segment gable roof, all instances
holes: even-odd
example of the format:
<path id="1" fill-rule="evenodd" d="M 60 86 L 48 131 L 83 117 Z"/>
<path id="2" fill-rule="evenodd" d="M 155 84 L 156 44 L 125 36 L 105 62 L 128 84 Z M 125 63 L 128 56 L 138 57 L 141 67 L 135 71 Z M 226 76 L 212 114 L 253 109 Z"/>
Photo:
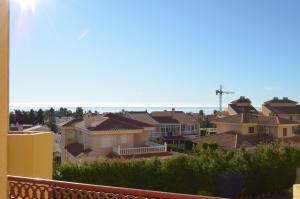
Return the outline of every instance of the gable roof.
<path id="1" fill-rule="evenodd" d="M 300 105 L 292 106 L 294 107 L 286 106 L 280 107 L 280 106 L 278 107 L 274 107 L 267 104 L 265 105 L 264 106 L 272 112 L 276 114 L 300 114 Z"/>
<path id="2" fill-rule="evenodd" d="M 216 119 L 211 122 L 216 123 L 223 123 L 242 124 L 253 123 L 257 124 L 266 125 L 276 125 L 289 124 L 293 124 L 297 125 L 298 124 L 294 122 L 277 116 L 266 116 L 254 114 L 236 114 L 238 115 L 234 115 L 226 117 Z"/>
<path id="3" fill-rule="evenodd" d="M 114 119 L 110 118 L 107 119 L 102 121 L 101 123 L 94 127 L 88 127 L 86 128 L 90 131 L 109 131 L 126 130 L 135 130 L 142 129 L 142 128 L 131 124 Z"/>
<path id="4" fill-rule="evenodd" d="M 127 112 L 126 116 L 131 119 L 132 119 L 145 123 L 155 126 L 159 124 L 156 120 L 152 118 L 150 114 L 146 111 L 142 112 Z"/>
<path id="5" fill-rule="evenodd" d="M 273 99 L 265 102 L 264 104 L 277 103 L 287 103 L 298 104 L 298 102 L 291 100 L 286 97 L 285 97 L 281 99 L 277 98 L 279 97 L 274 97 Z"/>
<path id="6" fill-rule="evenodd" d="M 265 138 L 265 139 L 260 141 L 257 135 L 256 134 L 246 135 L 239 134 L 235 132 L 226 132 L 228 133 L 223 133 L 206 136 L 204 136 L 197 138 L 193 139 L 193 142 L 200 143 L 200 144 L 206 141 L 210 141 L 214 142 L 219 146 L 225 149 L 234 149 L 242 147 L 240 146 L 250 147 L 254 147 L 258 144 L 263 142 L 264 143 L 271 142 L 273 138 L 269 137 Z"/>
<path id="7" fill-rule="evenodd" d="M 244 103 L 250 103 L 251 104 L 252 103 L 250 99 L 248 98 L 243 97 L 245 96 L 241 96 L 240 98 L 231 102 L 231 104 Z"/>
<path id="8" fill-rule="evenodd" d="M 59 127 L 69 127 L 73 126 L 78 123 L 84 120 L 81 118 L 73 118 L 69 120 L 58 124 Z"/>
<path id="9" fill-rule="evenodd" d="M 152 125 L 148 124 L 135 120 L 131 119 L 111 113 L 106 113 L 108 114 L 101 115 L 97 115 L 90 118 L 90 124 L 87 126 L 85 119 L 75 124 L 73 126 L 81 129 L 85 129 L 91 131 L 108 131 L 129 130 L 141 130 L 148 127 L 153 127 Z"/>
<path id="10" fill-rule="evenodd" d="M 107 113 L 109 114 L 105 114 L 104 116 L 110 118 L 110 119 L 114 119 L 120 121 L 133 125 L 137 126 L 138 127 L 153 127 L 153 125 L 143 122 L 136 120 L 121 116 L 111 113 Z"/>
<path id="11" fill-rule="evenodd" d="M 234 149 L 236 145 L 236 134 L 232 134 L 223 133 L 219 134 L 215 134 L 206 136 L 202 136 L 198 138 L 193 139 L 192 141 L 196 143 L 202 144 L 204 142 L 210 141 L 214 142 L 219 146 L 226 149 Z"/>
<path id="12" fill-rule="evenodd" d="M 74 143 L 67 145 L 65 148 L 67 151 L 75 157 L 76 157 L 82 153 L 86 154 L 92 151 L 92 150 L 88 148 L 89 149 L 84 149 L 83 145 L 79 143 Z"/>
<path id="13" fill-rule="evenodd" d="M 232 108 L 237 114 L 244 113 L 251 113 L 258 114 L 258 112 L 252 105 L 248 106 L 238 106 L 235 104 L 229 104 L 228 106 Z"/>
<path id="14" fill-rule="evenodd" d="M 156 121 L 160 123 L 175 124 L 179 124 L 179 121 L 169 116 L 153 116 L 153 117 Z"/>
<path id="15" fill-rule="evenodd" d="M 155 112 L 152 112 L 151 115 L 154 119 L 160 123 L 173 123 L 190 124 L 194 124 L 196 121 L 195 117 L 194 117 L 191 115 L 187 114 L 182 111 L 159 111 Z M 169 122 L 164 122 L 165 120 L 169 120 Z M 174 122 L 171 122 L 172 121 Z"/>

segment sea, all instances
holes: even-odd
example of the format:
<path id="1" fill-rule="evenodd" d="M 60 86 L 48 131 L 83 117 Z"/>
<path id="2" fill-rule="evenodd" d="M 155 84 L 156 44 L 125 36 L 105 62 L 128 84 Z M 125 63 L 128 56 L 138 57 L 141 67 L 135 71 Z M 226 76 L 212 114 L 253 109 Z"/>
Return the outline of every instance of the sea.
<path id="1" fill-rule="evenodd" d="M 115 112 L 119 112 L 123 110 L 128 111 L 147 111 L 150 113 L 154 111 L 163 111 L 167 110 L 169 111 L 173 109 L 171 108 L 175 108 L 176 111 L 181 111 L 189 113 L 199 113 L 200 110 L 203 110 L 205 114 L 210 114 L 219 109 L 218 107 L 200 107 L 202 106 L 196 107 L 168 107 L 161 106 L 159 107 L 82 107 L 84 111 L 87 111 L 91 110 L 92 112 L 97 111 L 100 113 Z M 10 106 L 10 111 L 19 110 L 29 111 L 31 109 L 36 110 L 41 109 L 46 110 L 50 108 L 51 107 L 38 107 L 18 106 Z M 72 111 L 76 111 L 76 107 L 63 107 Z M 57 110 L 61 107 L 52 107 L 56 110 Z"/>

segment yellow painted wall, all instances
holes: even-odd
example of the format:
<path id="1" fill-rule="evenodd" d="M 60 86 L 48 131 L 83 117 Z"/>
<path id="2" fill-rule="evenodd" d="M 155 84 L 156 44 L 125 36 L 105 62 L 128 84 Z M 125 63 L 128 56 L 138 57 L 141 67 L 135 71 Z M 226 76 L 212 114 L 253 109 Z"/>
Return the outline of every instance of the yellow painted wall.
<path id="1" fill-rule="evenodd" d="M 31 177 L 41 178 L 48 179 L 52 179 L 53 147 L 53 133 L 46 133 L 42 133 L 20 134 L 9 134 L 8 137 L 8 171 L 7 171 L 9 175 L 13 175 Z"/>
<path id="2" fill-rule="evenodd" d="M 293 126 L 290 126 L 286 125 L 288 126 L 280 125 L 278 128 L 278 138 L 280 138 L 284 137 L 283 134 L 283 129 L 286 128 L 287 130 L 287 136 L 285 137 L 292 137 L 294 136 L 293 131 Z"/>
<path id="3" fill-rule="evenodd" d="M 293 188 L 293 199 L 300 199 L 300 185 L 298 184 L 296 185 L 294 185 Z"/>

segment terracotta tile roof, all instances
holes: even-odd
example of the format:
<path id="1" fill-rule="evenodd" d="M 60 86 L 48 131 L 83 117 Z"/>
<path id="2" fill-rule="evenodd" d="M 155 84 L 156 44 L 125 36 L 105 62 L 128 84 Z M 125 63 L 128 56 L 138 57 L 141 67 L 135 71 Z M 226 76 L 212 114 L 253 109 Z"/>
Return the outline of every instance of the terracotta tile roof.
<path id="1" fill-rule="evenodd" d="M 172 118 L 174 122 L 176 120 L 179 122 L 177 123 L 186 124 L 194 124 L 196 123 L 196 119 L 192 115 L 185 113 L 182 111 L 161 111 L 157 112 L 152 112 L 151 115 L 157 122 L 164 123 L 159 121 L 163 121 L 164 119 L 171 118 Z M 156 119 L 157 118 L 159 119 Z"/>
<path id="2" fill-rule="evenodd" d="M 202 136 L 198 138 L 193 139 L 192 141 L 200 144 L 207 141 L 211 141 L 217 143 L 218 145 L 219 146 L 226 149 L 234 149 L 236 145 L 236 138 L 237 134 L 225 133 L 220 133 L 222 134 L 217 134 L 206 136 Z"/>
<path id="3" fill-rule="evenodd" d="M 221 147 L 225 149 L 234 149 L 242 147 L 240 146 L 251 147 L 255 147 L 257 144 L 262 143 L 267 143 L 272 141 L 273 140 L 270 136 L 266 136 L 262 138 L 258 138 L 260 137 L 256 134 L 246 135 L 239 134 L 235 132 L 226 132 L 228 133 L 223 133 L 206 136 L 204 136 L 197 138 L 193 139 L 192 141 L 196 143 L 202 143 L 206 141 L 211 141 L 216 143 Z"/>
<path id="4" fill-rule="evenodd" d="M 156 121 L 162 124 L 162 123 L 169 124 L 180 124 L 179 121 L 169 116 L 152 116 Z"/>
<path id="5" fill-rule="evenodd" d="M 145 123 L 155 126 L 159 125 L 159 124 L 156 120 L 152 118 L 150 114 L 148 112 L 144 111 L 145 112 L 127 112 L 126 116 L 131 119 L 132 119 Z"/>
<path id="6" fill-rule="evenodd" d="M 130 124 L 140 127 L 154 127 L 154 126 L 148 123 L 139 121 L 134 119 L 129 118 L 117 115 L 112 113 L 109 113 L 104 115 L 105 117 L 109 117 L 109 118 L 117 120 L 128 123 L 129 124 Z"/>
<path id="7" fill-rule="evenodd" d="M 58 125 L 58 126 L 63 127 L 71 127 L 80 122 L 84 120 L 81 118 L 74 118 L 68 121 L 63 122 L 59 124 Z"/>
<path id="8" fill-rule="evenodd" d="M 110 118 L 106 119 L 108 120 L 105 120 L 96 126 L 94 127 L 88 127 L 87 129 L 91 131 L 109 131 L 126 130 L 136 130 L 141 129 L 143 128 L 126 122 Z"/>
<path id="9" fill-rule="evenodd" d="M 229 105 L 237 114 L 244 113 L 251 113 L 258 114 L 258 112 L 252 105 L 248 106 L 238 106 L 235 104 L 229 104 Z"/>
<path id="10" fill-rule="evenodd" d="M 75 127 L 88 130 L 91 131 L 106 131 L 127 130 L 134 130 L 141 129 L 149 127 L 155 127 L 151 125 L 143 122 L 142 122 L 128 118 L 111 113 L 107 113 L 103 115 L 97 115 L 92 117 L 89 126 L 86 125 L 86 121 L 83 119 L 73 119 L 62 124 L 61 123 L 61 127 Z"/>
<path id="11" fill-rule="evenodd" d="M 236 114 L 238 115 L 234 115 L 226 117 L 216 119 L 211 122 L 216 123 L 234 123 L 239 124 L 254 123 L 264 125 L 272 125 L 289 124 L 293 124 L 297 125 L 298 124 L 294 122 L 286 119 L 275 116 L 266 116 L 254 114 Z"/>
<path id="12" fill-rule="evenodd" d="M 272 98 L 274 99 L 265 102 L 264 104 L 277 103 L 287 103 L 298 104 L 298 102 L 288 99 L 287 97 L 280 99 L 277 97 Z"/>
<path id="13" fill-rule="evenodd" d="M 298 105 L 290 107 L 291 106 L 285 107 L 287 106 L 281 107 L 275 107 L 268 105 L 263 105 L 272 112 L 276 114 L 300 114 L 300 105 Z"/>
<path id="14" fill-rule="evenodd" d="M 251 100 L 248 98 L 243 97 L 245 96 L 241 96 L 240 98 L 231 102 L 231 104 L 244 103 L 250 103 L 251 105 Z"/>
<path id="15" fill-rule="evenodd" d="M 85 149 L 84 151 L 84 148 L 82 144 L 78 143 L 75 143 L 71 144 L 65 147 L 66 150 L 75 157 L 76 157 L 82 153 L 86 154 L 92 151 L 90 150 L 92 149 Z"/>

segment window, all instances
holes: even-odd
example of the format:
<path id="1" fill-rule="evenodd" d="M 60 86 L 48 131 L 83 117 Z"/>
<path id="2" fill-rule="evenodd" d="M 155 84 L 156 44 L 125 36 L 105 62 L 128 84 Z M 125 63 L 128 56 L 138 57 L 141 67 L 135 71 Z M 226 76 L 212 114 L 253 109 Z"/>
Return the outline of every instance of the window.
<path id="1" fill-rule="evenodd" d="M 128 136 L 126 135 L 122 135 L 121 138 L 121 144 L 125 144 L 128 143 Z"/>
<path id="2" fill-rule="evenodd" d="M 286 137 L 287 135 L 287 128 L 283 128 L 283 137 Z"/>
<path id="3" fill-rule="evenodd" d="M 112 138 L 109 136 L 104 136 L 102 137 L 101 138 L 101 147 L 104 148 L 112 147 Z"/>
<path id="4" fill-rule="evenodd" d="M 254 127 L 249 127 L 249 133 L 254 133 L 254 129 L 255 131 Z"/>

